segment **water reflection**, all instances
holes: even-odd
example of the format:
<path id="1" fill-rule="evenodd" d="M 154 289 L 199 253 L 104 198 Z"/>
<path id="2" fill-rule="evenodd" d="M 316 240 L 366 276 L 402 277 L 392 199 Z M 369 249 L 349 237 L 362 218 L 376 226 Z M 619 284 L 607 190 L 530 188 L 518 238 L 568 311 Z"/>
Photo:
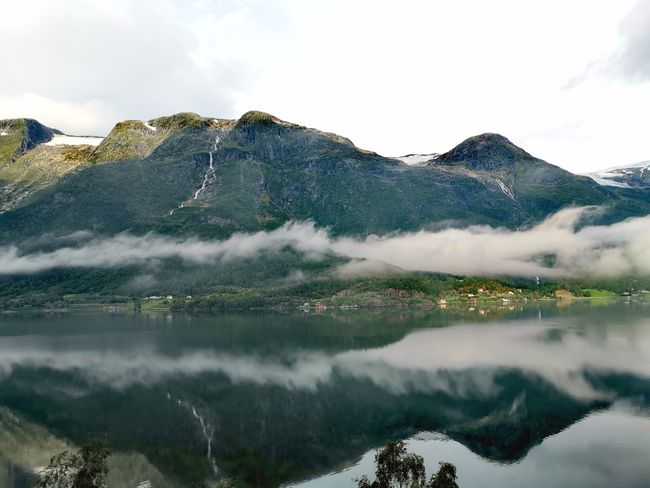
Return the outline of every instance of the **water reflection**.
<path id="1" fill-rule="evenodd" d="M 419 435 L 407 441 L 409 450 L 423 456 L 428 472 L 436 471 L 439 460 L 447 460 L 462 468 L 459 472 L 459 486 L 477 488 L 527 487 L 532 488 L 572 488 L 579 487 L 602 488 L 620 487 L 633 488 L 647 488 L 650 477 L 650 465 L 648 461 L 648 440 L 650 436 L 650 421 L 647 417 L 615 405 L 611 411 L 594 413 L 579 421 L 560 433 L 549 437 L 531 451 L 523 460 L 515 464 L 503 464 L 491 462 L 473 453 L 460 443 L 441 436 Z M 354 487 L 353 479 L 374 472 L 374 450 L 364 455 L 359 463 L 345 470 L 295 485 L 294 488 L 315 488 Z"/>
<path id="2" fill-rule="evenodd" d="M 90 436 L 102 436 L 117 452 L 140 456 L 149 480 L 156 471 L 160 483 L 183 485 L 221 475 L 236 476 L 255 486 L 273 486 L 329 472 L 354 461 L 387 438 L 412 436 L 426 430 L 442 433 L 479 459 L 510 463 L 528 459 L 527 453 L 549 436 L 562 431 L 590 413 L 601 411 L 624 399 L 638 410 L 650 406 L 650 321 L 646 308 L 627 304 L 599 307 L 576 306 L 562 311 L 552 307 L 473 314 L 435 311 L 415 313 L 316 315 L 255 315 L 158 318 L 154 316 L 82 315 L 51 317 L 3 317 L 0 321 L 0 403 L 7 412 L 44 431 L 58 442 L 78 443 Z M 40 460 L 11 457 L 0 443 L 0 457 L 15 474 L 12 483 L 17 487 Z M 464 486 L 498 486 L 468 480 Z M 411 441 L 433 447 L 438 441 Z M 500 486 L 521 486 L 506 480 Z M 467 460 L 458 463 L 461 473 Z M 515 468 L 499 468 L 514 474 Z"/>

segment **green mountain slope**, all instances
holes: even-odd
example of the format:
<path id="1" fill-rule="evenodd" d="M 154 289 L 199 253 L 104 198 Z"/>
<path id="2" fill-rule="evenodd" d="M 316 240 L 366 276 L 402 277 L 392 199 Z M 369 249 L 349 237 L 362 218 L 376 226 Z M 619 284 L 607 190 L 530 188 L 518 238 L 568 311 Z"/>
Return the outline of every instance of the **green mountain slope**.
<path id="1" fill-rule="evenodd" d="M 80 157 L 69 155 L 45 146 L 41 144 L 51 140 L 54 135 L 62 133 L 54 129 L 49 128 L 32 119 L 10 119 L 0 121 L 0 212 L 10 209 L 29 193 L 46 185 L 40 183 L 48 180 L 52 183 L 57 179 L 54 175 L 65 171 L 69 161 L 88 160 L 88 154 Z M 44 167 L 43 162 L 49 160 L 53 163 L 51 169 Z M 51 158 L 44 153 L 53 153 Z"/>
<path id="2" fill-rule="evenodd" d="M 533 224 L 569 205 L 600 205 L 606 209 L 596 217 L 606 224 L 629 216 L 650 214 L 650 192 L 641 189 L 606 187 L 540 160 L 497 134 L 485 134 L 467 139 L 451 151 L 432 158 L 428 163 L 414 166 L 361 149 L 344 137 L 293 124 L 260 112 L 249 112 L 236 121 L 206 118 L 191 113 L 149 120 L 120 122 L 99 145 L 45 145 L 57 132 L 33 121 L 14 122 L 6 131 L 5 152 L 12 155 L 0 163 L 3 192 L 0 197 L 0 247 L 17 244 L 20 254 L 81 245 L 88 236 L 110 236 L 126 231 L 139 235 L 150 233 L 184 237 L 225 238 L 236 232 L 250 232 L 275 228 L 288 221 L 313 220 L 318 227 L 328 227 L 334 235 L 367 235 L 480 224 L 516 228 Z M 268 289 L 290 285 L 293 271 L 308 280 L 323 278 L 345 260 L 332 256 L 312 262 L 290 249 L 279 253 L 220 263 L 192 264 L 175 259 L 105 269 L 54 269 L 34 275 L 0 276 L 0 302 L 14 306 L 59 302 L 63 296 L 84 294 L 89 296 L 206 295 L 222 287 L 233 287 L 238 298 L 242 288 Z"/>
<path id="3" fill-rule="evenodd" d="M 24 152 L 34 147 L 38 144 L 49 141 L 56 134 L 61 134 L 60 131 L 46 127 L 35 120 L 31 119 L 10 119 L 0 121 L 0 162 L 5 163 L 10 161 Z"/>
<path id="4" fill-rule="evenodd" d="M 331 226 L 335 233 L 384 233 L 397 230 L 413 230 L 445 220 L 454 219 L 471 222 L 509 222 L 510 214 L 502 210 L 508 203 L 502 194 L 469 177 L 449 174 L 434 168 L 415 168 L 355 147 L 348 139 L 284 122 L 265 114 L 250 113 L 243 116 L 222 139 L 214 154 L 215 178 L 197 200 L 174 212 L 173 216 L 185 229 L 203 232 L 210 226 L 217 233 L 275 227 L 288 220 L 314 219 L 320 226 Z"/>
<path id="5" fill-rule="evenodd" d="M 162 117 L 148 121 L 129 120 L 118 123 L 92 154 L 90 158 L 90 162 L 98 162 L 115 161 L 129 159 L 142 159 L 151 155 L 155 149 L 171 136 L 185 129 L 208 129 L 219 124 L 218 120 L 205 118 L 193 113 L 181 113 L 167 117 Z"/>
<path id="6" fill-rule="evenodd" d="M 222 237 L 235 232 L 274 228 L 289 220 L 314 220 L 318 226 L 329 226 L 335 234 L 380 234 L 452 225 L 483 224 L 512 227 L 531 224 L 568 205 L 606 205 L 603 221 L 650 213 L 650 199 L 644 191 L 599 186 L 589 178 L 573 174 L 534 157 L 502 136 L 491 133 L 473 137 L 424 166 L 413 166 L 360 149 L 343 137 L 292 124 L 260 112 L 249 112 L 236 121 L 209 119 L 193 114 L 180 114 L 144 122 L 129 121 L 118 124 L 96 149 L 78 149 L 74 156 L 62 156 L 73 150 L 35 144 L 51 136 L 46 127 L 26 142 L 14 143 L 14 155 L 33 147 L 10 163 L 14 165 L 29 154 L 32 167 L 51 166 L 33 177 L 35 193 L 26 192 L 20 207 L 0 215 L 0 242 L 13 242 L 47 233 L 64 234 L 82 229 L 106 235 L 128 230 L 137 233 L 194 234 L 206 237 Z M 6 181 L 17 181 L 17 176 L 5 169 Z"/>
<path id="7" fill-rule="evenodd" d="M 466 140 L 450 151 L 438 157 L 434 165 L 456 174 L 466 175 L 494 185 L 512 200 L 513 204 L 520 208 L 530 218 L 536 221 L 541 219 L 563 207 L 570 205 L 601 205 L 618 199 L 615 195 L 602 188 L 589 178 L 576 175 L 536 158 L 498 134 L 483 134 Z"/>
<path id="8" fill-rule="evenodd" d="M 130 120 L 118 123 L 101 143 L 86 141 L 84 137 L 67 137 L 57 130 L 48 128 L 36 121 L 30 119 L 0 120 L 0 213 L 28 204 L 32 194 L 56 184 L 65 175 L 91 166 L 113 161 L 134 160 L 142 160 L 151 155 L 155 149 L 168 139 L 183 130 L 200 128 L 207 129 L 222 126 L 223 122 L 211 119 L 204 118 L 192 113 L 182 113 L 167 117 L 162 117 L 148 121 Z M 55 144 L 50 140 L 57 135 L 64 135 L 63 139 Z"/>
<path id="9" fill-rule="evenodd" d="M 119 124 L 75 172 L 62 172 L 49 180 L 50 186 L 27 197 L 21 207 L 0 215 L 0 241 L 10 242 L 45 233 L 62 234 L 84 229 L 106 234 L 129 230 L 139 233 L 152 231 L 170 234 L 190 233 L 208 237 L 221 237 L 236 232 L 273 228 L 289 220 L 312 220 L 338 234 L 365 234 L 435 228 L 445 225 L 484 224 L 513 227 L 534 223 L 567 205 L 609 205 L 609 218 L 650 213 L 647 195 L 600 186 L 588 178 L 573 174 L 533 157 L 500 135 L 486 134 L 470 138 L 426 166 L 412 166 L 358 148 L 343 137 L 292 124 L 260 112 L 249 112 L 236 121 L 208 119 L 192 114 L 180 114 L 147 122 L 129 121 Z"/>

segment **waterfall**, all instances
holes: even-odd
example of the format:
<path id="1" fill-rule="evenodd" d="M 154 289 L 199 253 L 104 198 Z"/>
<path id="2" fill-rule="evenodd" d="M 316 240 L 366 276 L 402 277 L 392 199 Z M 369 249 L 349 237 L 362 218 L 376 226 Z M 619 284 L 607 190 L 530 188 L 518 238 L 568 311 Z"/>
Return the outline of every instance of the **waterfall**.
<path id="1" fill-rule="evenodd" d="M 205 189 L 210 182 L 214 179 L 214 173 L 215 175 L 214 166 L 213 155 L 217 148 L 221 138 L 217 135 L 214 142 L 213 149 L 209 153 L 209 167 L 205 175 L 201 186 L 195 193 L 193 199 L 196 200 L 199 196 Z"/>
<path id="2" fill-rule="evenodd" d="M 190 403 L 179 398 L 175 402 L 181 407 L 187 409 L 198 422 L 201 429 L 202 436 L 206 442 L 207 448 L 206 456 L 211 467 L 215 477 L 218 476 L 218 467 L 212 455 L 212 439 L 214 435 L 214 427 L 206 421 L 204 417 L 198 412 L 195 406 Z M 171 394 L 168 391 L 167 396 L 168 400 L 172 400 Z"/>
<path id="3" fill-rule="evenodd" d="M 214 143 L 212 148 L 209 152 L 209 167 L 204 176 L 201 187 L 196 191 L 191 200 L 197 200 L 201 194 L 214 179 L 215 174 L 214 161 L 214 154 L 218 147 L 218 145 L 221 139 L 218 134 L 215 138 Z M 182 202 L 177 208 L 182 208 L 185 206 L 186 202 Z M 175 209 L 169 211 L 168 215 L 173 216 Z"/>

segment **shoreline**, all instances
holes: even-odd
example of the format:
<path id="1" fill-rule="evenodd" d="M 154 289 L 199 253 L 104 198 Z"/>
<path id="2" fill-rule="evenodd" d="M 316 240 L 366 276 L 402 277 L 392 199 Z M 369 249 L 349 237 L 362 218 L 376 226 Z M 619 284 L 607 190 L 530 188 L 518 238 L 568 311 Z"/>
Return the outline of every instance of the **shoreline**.
<path id="1" fill-rule="evenodd" d="M 211 313 L 234 312 L 291 312 L 314 313 L 329 311 L 343 311 L 347 310 L 368 311 L 400 309 L 421 310 L 452 310 L 460 308 L 479 309 L 483 308 L 507 310 L 512 307 L 547 303 L 564 304 L 568 305 L 581 302 L 604 303 L 646 303 L 650 301 L 644 296 L 622 296 L 584 297 L 574 296 L 569 297 L 511 298 L 505 304 L 501 298 L 474 300 L 461 298 L 443 303 L 425 302 L 410 303 L 405 301 L 401 301 L 386 303 L 369 303 L 349 305 L 341 304 L 322 303 L 325 299 L 313 299 L 305 300 L 302 306 L 290 303 L 254 307 L 176 307 L 171 304 L 164 306 L 157 306 L 144 308 L 135 306 L 135 302 L 126 302 L 109 305 L 97 303 L 72 304 L 66 307 L 32 307 L 0 309 L 0 315 L 9 315 L 25 313 L 40 313 L 55 314 L 78 313 L 136 313 L 140 314 L 155 313 Z"/>

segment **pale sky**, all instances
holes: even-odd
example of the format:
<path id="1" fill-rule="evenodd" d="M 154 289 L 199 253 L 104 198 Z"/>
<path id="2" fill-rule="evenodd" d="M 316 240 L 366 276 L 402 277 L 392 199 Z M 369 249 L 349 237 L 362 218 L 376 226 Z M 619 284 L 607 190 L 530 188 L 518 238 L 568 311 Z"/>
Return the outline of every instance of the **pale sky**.
<path id="1" fill-rule="evenodd" d="M 119 119 L 147 119 L 188 110 L 206 116 L 234 118 L 251 109 L 264 110 L 283 119 L 350 137 L 358 146 L 389 156 L 447 151 L 467 137 L 484 132 L 499 132 L 534 155 L 576 172 L 650 160 L 650 0 L 390 0 L 59 0 L 1 0 L 0 45 L 3 60 L 0 87 L 0 117 L 31 117 L 71 134 L 105 135 Z"/>

